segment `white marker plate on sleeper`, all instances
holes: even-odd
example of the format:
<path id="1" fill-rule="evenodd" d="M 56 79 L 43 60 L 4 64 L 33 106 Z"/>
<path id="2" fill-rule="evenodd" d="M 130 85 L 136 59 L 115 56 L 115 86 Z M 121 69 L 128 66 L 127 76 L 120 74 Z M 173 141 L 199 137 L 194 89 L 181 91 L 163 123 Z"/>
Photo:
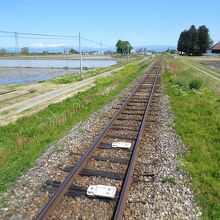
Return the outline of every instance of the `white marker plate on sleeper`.
<path id="1" fill-rule="evenodd" d="M 115 197 L 116 191 L 117 190 L 115 186 L 98 185 L 89 185 L 89 186 L 87 190 L 87 195 L 90 196 L 95 196 L 93 197 L 97 196 L 100 197 L 113 198 Z"/>
<path id="2" fill-rule="evenodd" d="M 113 142 L 112 145 L 113 148 L 124 148 L 129 149 L 131 147 L 131 143 L 127 142 Z"/>

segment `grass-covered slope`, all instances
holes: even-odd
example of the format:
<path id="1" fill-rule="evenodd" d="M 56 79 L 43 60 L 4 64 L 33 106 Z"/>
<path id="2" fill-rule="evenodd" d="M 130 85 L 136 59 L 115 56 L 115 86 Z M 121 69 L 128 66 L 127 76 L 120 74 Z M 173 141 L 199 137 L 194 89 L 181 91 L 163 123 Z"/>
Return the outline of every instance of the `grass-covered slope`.
<path id="1" fill-rule="evenodd" d="M 183 164 L 190 174 L 192 178 L 192 185 L 199 203 L 203 209 L 203 215 L 204 219 L 220 219 L 220 97 L 210 88 L 206 82 L 206 78 L 199 74 L 193 69 L 184 65 L 176 59 L 169 58 L 167 61 L 165 71 L 163 75 L 166 93 L 171 97 L 171 106 L 175 116 L 175 126 L 177 133 L 181 138 L 188 148 L 188 152 L 183 159 Z"/>

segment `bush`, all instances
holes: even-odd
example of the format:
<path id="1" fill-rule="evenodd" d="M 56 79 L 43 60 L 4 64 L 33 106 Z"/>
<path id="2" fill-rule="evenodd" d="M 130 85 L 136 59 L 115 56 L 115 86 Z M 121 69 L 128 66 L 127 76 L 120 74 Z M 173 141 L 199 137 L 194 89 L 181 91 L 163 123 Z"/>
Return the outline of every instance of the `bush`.
<path id="1" fill-rule="evenodd" d="M 180 78 L 175 81 L 175 82 L 179 87 L 186 88 L 188 87 L 187 82 L 185 79 Z"/>
<path id="2" fill-rule="evenodd" d="M 202 84 L 202 80 L 200 79 L 195 79 L 191 80 L 189 84 L 189 88 L 192 89 L 196 90 L 200 88 Z"/>
<path id="3" fill-rule="evenodd" d="M 31 93 L 37 92 L 37 90 L 33 88 L 32 88 L 28 91 Z"/>

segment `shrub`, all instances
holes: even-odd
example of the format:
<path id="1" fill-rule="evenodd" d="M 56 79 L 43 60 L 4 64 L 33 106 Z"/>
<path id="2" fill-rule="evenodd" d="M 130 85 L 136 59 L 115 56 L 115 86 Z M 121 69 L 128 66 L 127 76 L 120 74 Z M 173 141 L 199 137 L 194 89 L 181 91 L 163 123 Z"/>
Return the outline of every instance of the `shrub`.
<path id="1" fill-rule="evenodd" d="M 202 84 L 202 80 L 200 79 L 194 79 L 190 81 L 189 86 L 190 89 L 195 89 L 196 90 L 200 88 Z"/>
<path id="2" fill-rule="evenodd" d="M 32 88 L 28 91 L 31 93 L 37 92 L 37 90 L 33 88 Z"/>
<path id="3" fill-rule="evenodd" d="M 180 78 L 176 80 L 176 83 L 179 87 L 186 88 L 188 87 L 187 82 L 185 79 Z"/>

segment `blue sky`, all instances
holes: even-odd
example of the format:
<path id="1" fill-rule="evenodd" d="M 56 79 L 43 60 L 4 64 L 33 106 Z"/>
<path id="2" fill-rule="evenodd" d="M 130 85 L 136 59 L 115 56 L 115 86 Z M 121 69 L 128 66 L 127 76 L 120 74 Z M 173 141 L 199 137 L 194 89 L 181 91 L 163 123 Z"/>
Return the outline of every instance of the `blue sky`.
<path id="1" fill-rule="evenodd" d="M 180 32 L 188 28 L 193 24 L 197 26 L 205 24 L 209 29 L 211 37 L 215 42 L 220 40 L 220 15 L 219 11 L 220 7 L 220 0 L 74 0 L 0 0 L 0 12 L 1 16 L 0 23 L 0 30 L 52 34 L 76 35 L 80 31 L 83 36 L 112 45 L 119 39 L 125 39 L 130 41 L 134 45 L 176 45 Z M 18 40 L 21 45 L 25 44 L 38 44 L 42 43 L 47 44 L 70 44 L 70 42 L 42 40 L 22 40 Z M 0 38 L 0 47 L 9 46 L 14 46 L 14 38 Z"/>

